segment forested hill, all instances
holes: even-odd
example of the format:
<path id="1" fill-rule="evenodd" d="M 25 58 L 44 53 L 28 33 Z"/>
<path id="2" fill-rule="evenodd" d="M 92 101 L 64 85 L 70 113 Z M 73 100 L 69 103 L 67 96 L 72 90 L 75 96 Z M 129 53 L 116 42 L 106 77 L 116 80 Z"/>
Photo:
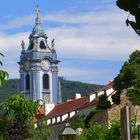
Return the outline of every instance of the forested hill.
<path id="1" fill-rule="evenodd" d="M 88 93 L 94 92 L 96 90 L 102 87 L 102 85 L 91 84 L 74 81 L 71 81 L 65 80 L 62 78 L 60 78 L 61 82 L 62 94 L 62 98 L 64 102 L 65 100 L 74 96 L 75 96 L 75 93 L 81 93 L 82 95 L 86 95 Z M 18 92 L 19 90 L 18 86 L 19 84 L 19 80 L 17 79 L 9 79 L 7 83 L 7 86 L 3 87 L 0 87 L 0 101 L 2 101 L 6 99 L 13 94 Z"/>
<path id="2" fill-rule="evenodd" d="M 75 96 L 75 93 L 81 93 L 81 95 L 85 95 L 95 91 L 103 86 L 104 85 L 90 84 L 77 81 L 73 81 L 63 80 L 61 77 L 61 81 L 62 95 L 63 102 L 64 101 L 67 99 Z"/>

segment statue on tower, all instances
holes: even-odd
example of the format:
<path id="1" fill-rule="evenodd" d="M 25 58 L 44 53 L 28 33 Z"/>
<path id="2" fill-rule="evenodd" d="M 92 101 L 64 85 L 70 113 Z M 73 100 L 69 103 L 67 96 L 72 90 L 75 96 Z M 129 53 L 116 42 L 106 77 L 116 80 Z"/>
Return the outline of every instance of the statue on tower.
<path id="1" fill-rule="evenodd" d="M 55 43 L 55 39 L 53 39 L 52 42 L 52 50 L 54 50 Z"/>
<path id="2" fill-rule="evenodd" d="M 22 40 L 21 44 L 22 48 L 22 52 L 25 52 L 25 42 Z"/>
<path id="3" fill-rule="evenodd" d="M 38 41 L 37 39 L 33 39 L 33 49 L 37 50 L 35 49 L 37 49 Z"/>

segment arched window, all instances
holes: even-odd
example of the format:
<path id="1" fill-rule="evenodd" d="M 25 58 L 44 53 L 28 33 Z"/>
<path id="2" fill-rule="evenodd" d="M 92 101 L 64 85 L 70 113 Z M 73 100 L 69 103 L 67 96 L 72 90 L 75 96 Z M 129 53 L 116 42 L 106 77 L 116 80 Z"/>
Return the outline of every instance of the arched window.
<path id="1" fill-rule="evenodd" d="M 29 90 L 30 88 L 30 75 L 28 73 L 26 76 L 26 90 Z"/>
<path id="2" fill-rule="evenodd" d="M 40 44 L 40 48 L 42 49 L 46 49 L 46 47 L 43 41 L 41 41 Z"/>
<path id="3" fill-rule="evenodd" d="M 47 90 L 48 88 L 49 90 L 49 75 L 48 74 L 44 74 L 43 77 L 43 89 Z"/>

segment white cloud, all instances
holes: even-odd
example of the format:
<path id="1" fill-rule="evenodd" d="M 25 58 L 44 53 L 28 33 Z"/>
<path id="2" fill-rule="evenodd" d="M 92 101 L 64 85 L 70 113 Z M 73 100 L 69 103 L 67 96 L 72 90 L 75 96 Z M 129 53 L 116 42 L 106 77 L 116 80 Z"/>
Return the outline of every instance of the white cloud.
<path id="1" fill-rule="evenodd" d="M 51 42 L 51 39 L 54 38 L 56 39 L 56 49 L 59 57 L 68 58 L 88 59 L 105 60 L 126 60 L 129 54 L 135 50 L 140 48 L 139 42 L 139 38 L 130 27 L 126 27 L 124 21 L 126 17 L 125 13 L 115 10 L 111 10 L 113 11 L 93 12 L 75 13 L 71 14 L 66 12 L 53 13 L 42 16 L 42 21 L 45 22 L 48 20 L 49 22 L 51 21 L 60 23 L 60 26 L 53 28 L 48 28 L 47 33 L 49 37 L 49 42 Z M 10 72 L 12 76 L 11 77 L 15 76 L 17 72 L 18 65 L 15 65 L 19 59 L 21 49 L 20 46 L 22 38 L 26 43 L 26 48 L 28 45 L 28 37 L 31 32 L 22 32 L 24 33 L 19 33 L 11 35 L 7 35 L 0 32 L 0 49 L 6 56 L 4 60 L 8 70 L 8 66 L 11 62 L 14 63 L 14 66 L 17 66 L 15 74 L 14 71 L 14 67 L 11 67 Z M 83 77 L 87 77 L 86 71 L 92 75 L 96 77 L 103 75 L 107 77 L 108 76 L 108 80 L 110 80 L 110 75 L 105 73 L 111 73 L 110 71 L 106 72 L 107 71 L 84 70 L 63 68 L 61 73 L 70 77 L 76 77 L 70 72 L 75 71 L 76 76 L 80 79 L 80 75 L 86 75 Z M 10 22 L 10 23 L 4 25 L 0 25 L 0 29 L 10 29 L 20 27 L 31 24 L 33 25 L 33 15 L 29 16 L 25 16 Z M 87 81 L 91 81 L 88 78 Z"/>
<path id="2" fill-rule="evenodd" d="M 114 78 L 113 75 L 114 77 L 114 72 L 113 70 L 105 69 L 98 69 L 94 68 L 96 69 L 80 68 L 76 68 L 73 66 L 70 66 L 66 67 L 60 67 L 59 75 L 60 74 L 62 76 L 66 77 L 66 79 L 73 80 L 78 81 L 76 80 L 90 83 L 104 84 L 108 83 L 108 81 L 113 79 Z M 109 76 L 112 79 L 108 79 Z"/>
<path id="3" fill-rule="evenodd" d="M 32 25 L 34 17 L 32 16 L 34 15 L 26 15 L 28 16 L 20 17 L 19 17 L 13 20 L 8 23 L 2 24 L 0 24 L 0 30 L 5 30 L 19 28 L 24 27 L 22 26 Z"/>

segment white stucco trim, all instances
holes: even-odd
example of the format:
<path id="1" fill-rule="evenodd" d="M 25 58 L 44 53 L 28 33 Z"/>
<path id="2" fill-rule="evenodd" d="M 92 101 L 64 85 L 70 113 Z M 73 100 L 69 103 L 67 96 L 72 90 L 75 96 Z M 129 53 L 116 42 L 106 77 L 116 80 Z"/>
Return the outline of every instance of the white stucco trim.
<path id="1" fill-rule="evenodd" d="M 61 121 L 61 119 L 59 115 L 57 118 L 57 123 Z"/>
<path id="2" fill-rule="evenodd" d="M 54 124 L 56 119 L 54 118 L 52 118 L 52 124 Z"/>
<path id="3" fill-rule="evenodd" d="M 89 96 L 89 102 L 94 101 L 92 100 L 96 99 L 96 94 L 94 93 L 90 95 Z"/>
<path id="4" fill-rule="evenodd" d="M 75 111 L 71 112 L 70 113 L 70 118 L 74 116 L 75 115 Z"/>
<path id="5" fill-rule="evenodd" d="M 108 89 L 106 92 L 107 96 L 108 96 L 115 90 L 112 88 Z"/>
<path id="6" fill-rule="evenodd" d="M 68 116 L 68 114 L 66 114 L 62 116 L 62 121 L 64 121 Z"/>
<path id="7" fill-rule="evenodd" d="M 37 128 L 37 123 L 34 123 L 34 127 Z"/>
<path id="8" fill-rule="evenodd" d="M 49 118 L 47 121 L 47 125 L 51 124 L 51 120 Z"/>

